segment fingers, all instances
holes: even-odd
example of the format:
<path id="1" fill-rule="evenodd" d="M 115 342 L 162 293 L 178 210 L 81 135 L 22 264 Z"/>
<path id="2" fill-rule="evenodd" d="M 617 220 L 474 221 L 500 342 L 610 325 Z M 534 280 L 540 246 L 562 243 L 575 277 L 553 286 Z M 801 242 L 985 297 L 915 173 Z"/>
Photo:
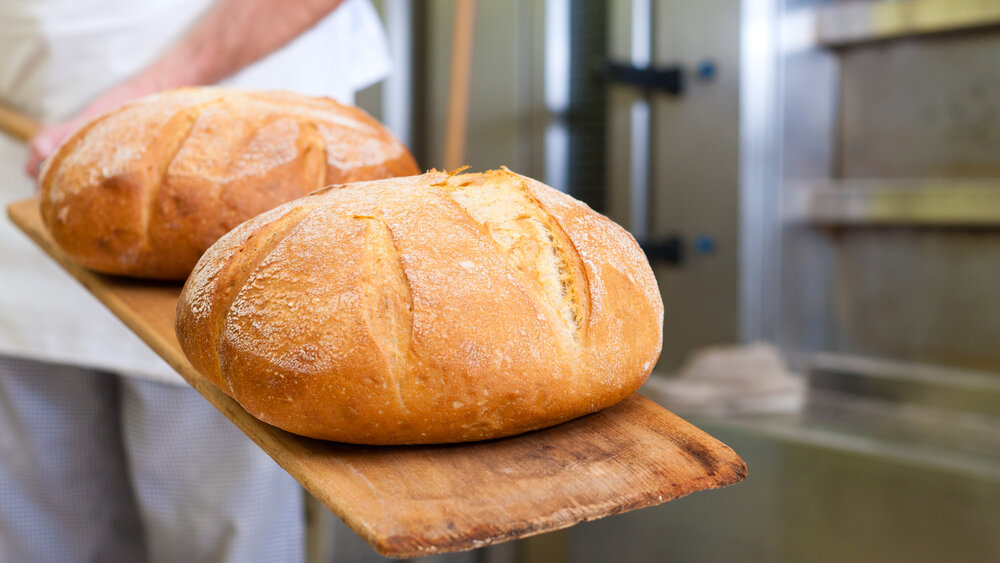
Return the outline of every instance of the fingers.
<path id="1" fill-rule="evenodd" d="M 43 162 L 44 160 L 51 151 L 38 148 L 33 142 L 29 149 L 29 154 L 25 166 L 25 173 L 30 177 L 37 179 Z"/>
<path id="2" fill-rule="evenodd" d="M 29 154 L 25 166 L 25 171 L 27 175 L 33 178 L 37 178 L 44 162 L 58 146 L 62 139 L 66 134 L 66 128 L 60 125 L 55 125 L 44 129 L 29 141 Z"/>
<path id="3" fill-rule="evenodd" d="M 103 95 L 86 108 L 69 120 L 45 126 L 39 133 L 29 141 L 29 155 L 25 165 L 25 171 L 29 177 L 37 179 L 44 161 L 58 148 L 60 144 L 67 136 L 86 124 L 92 119 L 108 110 L 134 97 L 135 93 L 130 90 L 126 83 L 114 89 Z"/>

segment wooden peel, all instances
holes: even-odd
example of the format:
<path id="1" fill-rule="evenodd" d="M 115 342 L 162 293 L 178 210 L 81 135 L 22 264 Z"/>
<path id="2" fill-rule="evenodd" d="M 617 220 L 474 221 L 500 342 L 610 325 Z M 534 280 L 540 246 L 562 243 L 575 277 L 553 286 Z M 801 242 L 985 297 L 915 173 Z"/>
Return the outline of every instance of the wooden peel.
<path id="1" fill-rule="evenodd" d="M 465 165 L 466 135 L 471 79 L 471 68 L 474 45 L 477 0 L 459 0 L 455 5 L 453 22 L 449 85 L 444 145 L 444 170 L 453 170 Z"/>
<path id="2" fill-rule="evenodd" d="M 184 356 L 172 330 L 180 285 L 138 281 L 100 275 L 78 266 L 55 245 L 42 224 L 37 199 L 13 203 L 7 208 L 12 221 L 97 297 L 206 398 L 327 507 L 382 554 L 398 558 L 469 549 L 568 527 L 573 524 L 662 503 L 696 491 L 731 485 L 746 477 L 746 465 L 729 447 L 638 394 L 603 411 L 552 428 L 505 439 L 457 445 L 398 447 L 355 446 L 295 436 L 257 420 L 198 373 Z"/>
<path id="3" fill-rule="evenodd" d="M 35 120 L 8 106 L 0 105 L 0 131 L 22 141 L 27 141 L 34 137 L 41 128 L 41 124 Z"/>

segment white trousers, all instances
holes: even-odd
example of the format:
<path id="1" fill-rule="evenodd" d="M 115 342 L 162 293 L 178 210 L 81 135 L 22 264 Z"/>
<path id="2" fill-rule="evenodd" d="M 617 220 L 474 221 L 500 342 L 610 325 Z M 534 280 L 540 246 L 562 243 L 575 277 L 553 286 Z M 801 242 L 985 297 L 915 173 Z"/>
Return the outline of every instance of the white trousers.
<path id="1" fill-rule="evenodd" d="M 0 561 L 201 562 L 295 562 L 304 560 L 303 493 L 296 482 L 194 390 L 82 369 L 0 356 Z"/>

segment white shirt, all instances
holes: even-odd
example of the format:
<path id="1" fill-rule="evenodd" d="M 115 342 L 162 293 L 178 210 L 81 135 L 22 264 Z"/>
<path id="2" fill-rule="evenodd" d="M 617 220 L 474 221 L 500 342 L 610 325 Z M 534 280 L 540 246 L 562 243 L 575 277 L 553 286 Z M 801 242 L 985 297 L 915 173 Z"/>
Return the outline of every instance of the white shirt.
<path id="1" fill-rule="evenodd" d="M 211 6 L 213 0 L 87 0 L 1 0 L 0 5 L 0 100 L 44 122 L 57 122 L 73 116 L 100 93 L 149 65 L 196 22 Z M 0 220 L 0 354 L 93 368 L 180 384 L 181 378 L 93 297 L 50 260 L 6 219 Z M 222 82 L 232 86 L 293 90 L 306 94 L 328 96 L 350 104 L 356 91 L 384 77 L 390 68 L 386 38 L 374 9 L 367 0 L 346 0 L 331 15 L 284 47 Z M 23 144 L 0 134 L 0 199 L 4 204 L 34 195 L 33 183 L 22 172 L 28 151 Z"/>

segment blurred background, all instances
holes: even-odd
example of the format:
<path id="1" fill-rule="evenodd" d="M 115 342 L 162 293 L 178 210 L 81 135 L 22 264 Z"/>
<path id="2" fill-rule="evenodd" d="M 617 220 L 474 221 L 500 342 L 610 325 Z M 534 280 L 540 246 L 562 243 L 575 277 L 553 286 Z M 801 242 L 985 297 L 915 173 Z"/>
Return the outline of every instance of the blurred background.
<path id="1" fill-rule="evenodd" d="M 646 249 L 656 271 L 666 311 L 662 358 L 644 392 L 730 444 L 749 464 L 750 476 L 743 484 L 507 545 L 426 561 L 1000 561 L 1000 169 L 1000 4 L 993 0 L 921 0 L 818 2 L 803 0 L 523 0 L 481 2 L 379 0 L 397 63 L 393 77 L 360 94 L 357 101 L 409 144 L 422 167 L 449 167 L 456 156 L 476 171 L 506 165 L 576 196 L 629 229 Z M 314 507 L 312 524 L 335 532 L 314 535 L 313 558 L 372 561 L 381 559 L 325 510 Z M 452 47 L 468 40 L 468 65 Z"/>

